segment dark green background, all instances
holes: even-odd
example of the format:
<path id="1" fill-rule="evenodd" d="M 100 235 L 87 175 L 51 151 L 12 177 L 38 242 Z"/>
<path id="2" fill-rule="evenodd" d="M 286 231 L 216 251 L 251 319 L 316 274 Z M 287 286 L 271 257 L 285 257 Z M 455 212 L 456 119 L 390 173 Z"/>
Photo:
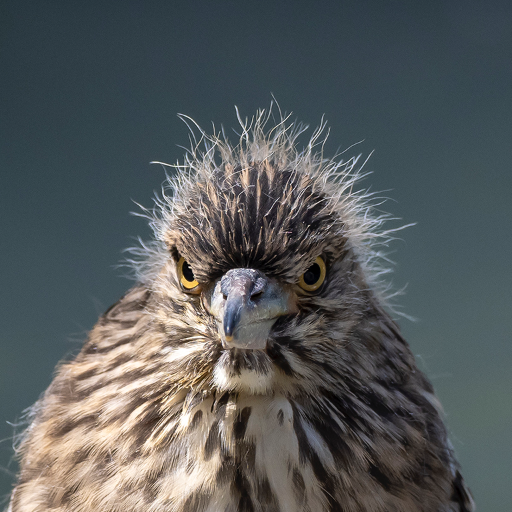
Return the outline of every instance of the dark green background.
<path id="1" fill-rule="evenodd" d="M 11 425 L 49 384 L 54 366 L 64 356 L 76 352 L 98 315 L 131 285 L 114 266 L 121 260 L 121 249 L 133 244 L 132 236 L 150 236 L 144 221 L 130 216 L 134 200 L 148 206 L 164 178 L 161 167 L 148 165 L 152 159 L 174 163 L 184 152 L 177 145 L 188 145 L 188 132 L 175 113 L 187 113 L 207 128 L 212 120 L 229 128 L 236 124 L 234 104 L 246 115 L 269 105 L 273 92 L 282 108 L 315 127 L 324 112 L 332 129 L 327 154 L 365 139 L 353 152 L 374 153 L 367 168 L 375 173 L 364 182 L 394 199 L 385 208 L 415 226 L 404 231 L 394 247 L 396 287 L 409 286 L 401 300 L 405 312 L 420 319 L 400 322 L 421 366 L 431 377 L 446 409 L 452 440 L 481 511 L 508 512 L 512 506 L 512 310 L 511 306 L 512 8 L 511 1 L 347 2 L 342 1 L 290 2 L 142 2 L 2 1 L 0 8 L 0 207 L 1 211 L 0 478 L 0 495 L 8 494 L 13 476 Z"/>

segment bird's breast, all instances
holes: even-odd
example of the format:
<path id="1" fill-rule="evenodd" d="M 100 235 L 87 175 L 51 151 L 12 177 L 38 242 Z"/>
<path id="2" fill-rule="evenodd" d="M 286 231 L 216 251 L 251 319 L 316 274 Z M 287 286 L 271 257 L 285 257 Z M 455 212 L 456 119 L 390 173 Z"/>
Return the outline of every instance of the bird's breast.
<path id="1" fill-rule="evenodd" d="M 268 510 L 292 511 L 303 510 L 306 498 L 311 510 L 323 510 L 321 484 L 315 477 L 311 468 L 304 464 L 304 459 L 295 427 L 294 414 L 298 414 L 286 397 L 250 396 L 225 393 L 207 398 L 190 408 L 185 407 L 177 428 L 172 457 L 176 463 L 169 484 L 161 491 L 167 494 L 166 498 L 183 504 L 183 510 L 196 510 L 195 505 L 205 503 L 205 510 L 254 510 L 250 508 L 240 508 L 241 500 L 253 502 L 253 506 Z M 312 437 L 312 432 L 305 434 Z"/>

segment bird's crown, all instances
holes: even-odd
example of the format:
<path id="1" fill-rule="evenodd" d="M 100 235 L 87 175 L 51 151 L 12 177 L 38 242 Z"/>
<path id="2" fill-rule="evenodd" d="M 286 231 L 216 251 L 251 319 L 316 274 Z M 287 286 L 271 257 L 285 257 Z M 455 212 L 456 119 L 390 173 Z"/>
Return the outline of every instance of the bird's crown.
<path id="1" fill-rule="evenodd" d="M 364 269 L 368 282 L 379 288 L 380 276 L 388 267 L 380 265 L 380 246 L 388 243 L 392 230 L 382 231 L 381 226 L 389 216 L 385 214 L 374 215 L 373 198 L 363 190 L 356 191 L 353 186 L 363 177 L 361 155 L 344 160 L 340 158 L 326 159 L 322 154 L 327 135 L 323 119 L 303 150 L 298 149 L 298 139 L 309 127 L 300 123 L 290 121 L 290 116 L 279 114 L 277 121 L 270 110 L 259 110 L 252 119 L 243 120 L 237 112 L 241 129 L 237 145 L 232 145 L 223 131 L 210 135 L 193 123 L 191 147 L 182 163 L 172 166 L 162 197 L 157 200 L 157 208 L 148 213 L 158 242 L 141 253 L 145 262 L 138 265 L 140 280 L 147 280 L 160 265 L 163 252 L 167 258 L 170 250 L 177 261 L 182 255 L 193 267 L 197 280 L 210 281 L 219 277 L 232 268 L 255 268 L 289 283 L 293 282 L 323 253 L 337 257 L 345 250 L 351 249 Z M 192 119 L 181 116 L 190 125 Z"/>

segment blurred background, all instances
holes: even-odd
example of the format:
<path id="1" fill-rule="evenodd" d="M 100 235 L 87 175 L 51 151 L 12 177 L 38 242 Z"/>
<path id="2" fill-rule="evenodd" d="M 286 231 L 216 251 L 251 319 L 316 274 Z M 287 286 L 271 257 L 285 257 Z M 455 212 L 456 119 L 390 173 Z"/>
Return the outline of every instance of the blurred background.
<path id="1" fill-rule="evenodd" d="M 128 215 L 137 208 L 133 201 L 149 206 L 165 175 L 151 160 L 175 163 L 188 144 L 188 131 L 175 114 L 186 113 L 208 130 L 213 120 L 217 127 L 236 127 L 235 104 L 245 117 L 269 105 L 274 93 L 282 109 L 315 128 L 324 113 L 332 130 L 325 152 L 327 156 L 362 141 L 346 155 L 374 152 L 366 168 L 374 173 L 361 184 L 392 198 L 384 207 L 406 223 L 415 222 L 392 247 L 395 288 L 408 287 L 399 301 L 416 322 L 400 321 L 422 369 L 429 374 L 445 407 L 451 438 L 480 511 L 509 512 L 512 506 L 512 306 L 511 238 L 512 152 L 512 3 L 508 1 L 399 2 L 357 1 L 280 1 L 98 2 L 2 0 L 0 7 L 0 302 L 0 495 L 7 499 L 16 470 L 11 439 L 24 412 L 50 383 L 57 362 L 76 353 L 98 316 L 131 285 L 117 265 L 136 236 L 151 237 L 144 220 Z"/>

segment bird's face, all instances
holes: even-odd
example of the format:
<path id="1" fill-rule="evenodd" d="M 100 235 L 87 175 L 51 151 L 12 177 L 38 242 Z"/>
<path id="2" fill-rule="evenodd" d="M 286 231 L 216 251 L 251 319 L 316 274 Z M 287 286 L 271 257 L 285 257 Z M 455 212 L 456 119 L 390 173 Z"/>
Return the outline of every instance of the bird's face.
<path id="1" fill-rule="evenodd" d="M 278 168 L 265 160 L 244 167 L 219 169 L 209 180 L 193 184 L 168 222 L 169 228 L 166 232 L 169 260 L 157 283 L 162 304 L 167 304 L 155 314 L 175 340 L 180 340 L 176 353 L 184 356 L 175 362 L 192 370 L 196 381 L 219 390 L 264 393 L 271 389 L 300 388 L 299 382 L 305 386 L 312 385 L 315 366 L 337 357 L 337 349 L 353 318 L 349 310 L 355 299 L 358 278 L 344 232 L 344 222 L 332 209 L 323 184 L 306 174 Z"/>

